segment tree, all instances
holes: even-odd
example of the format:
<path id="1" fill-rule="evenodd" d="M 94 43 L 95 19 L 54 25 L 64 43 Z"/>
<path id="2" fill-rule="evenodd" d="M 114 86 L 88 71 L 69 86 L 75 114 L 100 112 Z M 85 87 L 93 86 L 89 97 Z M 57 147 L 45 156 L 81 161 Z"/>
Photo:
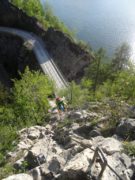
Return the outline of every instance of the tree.
<path id="1" fill-rule="evenodd" d="M 98 86 L 100 85 L 109 78 L 112 78 L 110 77 L 111 73 L 110 70 L 111 72 L 110 64 L 108 63 L 104 63 L 104 62 L 106 59 L 105 50 L 101 48 L 95 53 L 95 59 L 89 66 L 86 70 L 85 76 L 87 77 L 85 78 L 92 80 L 92 88 L 94 92 L 95 92 Z"/>
<path id="2" fill-rule="evenodd" d="M 41 17 L 44 15 L 44 12 L 41 4 L 39 0 L 11 0 L 12 3 L 18 7 L 22 9 L 24 9 L 22 10 L 28 13 L 28 15 L 32 16 Z"/>
<path id="3" fill-rule="evenodd" d="M 21 80 L 14 80 L 13 97 L 12 95 L 13 105 L 14 111 L 16 119 L 16 123 L 18 123 L 18 125 L 22 123 L 23 124 L 39 123 L 45 119 L 49 107 L 47 98 L 53 91 L 53 85 L 51 81 L 43 74 L 39 72 L 33 71 L 31 72 L 27 67 L 24 73 L 25 74 L 20 74 L 21 78 Z"/>
<path id="4" fill-rule="evenodd" d="M 75 32 L 70 31 L 64 24 L 63 22 L 62 22 L 55 16 L 51 7 L 47 2 L 42 6 L 40 0 L 11 0 L 11 4 L 12 3 L 24 11 L 30 16 L 36 17 L 44 27 L 44 28 L 48 29 L 48 28 L 52 27 L 56 29 L 58 29 L 67 34 L 71 37 L 73 37 L 74 33 Z"/>
<path id="5" fill-rule="evenodd" d="M 135 71 L 133 71 L 129 69 L 127 71 L 127 69 L 122 71 L 118 73 L 117 72 L 117 77 L 112 81 L 109 80 L 107 81 L 101 86 L 100 87 L 97 92 L 97 96 L 101 98 L 109 97 L 113 99 L 118 99 L 123 100 L 127 102 L 127 101 L 133 104 L 135 103 Z"/>
<path id="6" fill-rule="evenodd" d="M 128 66 L 129 60 L 131 56 L 131 50 L 129 45 L 125 43 L 123 44 L 119 47 L 117 48 L 115 52 L 114 57 L 112 60 L 112 67 L 115 72 L 119 71 L 123 69 Z"/>

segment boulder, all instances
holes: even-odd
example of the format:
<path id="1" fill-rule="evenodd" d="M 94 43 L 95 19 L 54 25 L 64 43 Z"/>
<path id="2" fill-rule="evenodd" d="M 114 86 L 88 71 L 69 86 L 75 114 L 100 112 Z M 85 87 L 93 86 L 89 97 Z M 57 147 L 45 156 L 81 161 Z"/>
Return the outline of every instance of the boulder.
<path id="1" fill-rule="evenodd" d="M 74 156 L 65 166 L 62 171 L 61 174 L 58 179 L 61 180 L 66 180 L 64 179 L 71 180 L 83 180 L 81 179 L 86 180 L 87 178 L 87 172 L 91 161 L 93 157 L 93 151 L 88 148 Z"/>
<path id="2" fill-rule="evenodd" d="M 31 170 L 30 173 L 34 180 L 54 180 L 54 176 L 52 172 L 49 171 L 45 165 L 44 165 L 37 167 Z"/>
<path id="3" fill-rule="evenodd" d="M 83 137 L 84 138 L 85 138 L 89 139 L 90 137 L 90 133 L 93 129 L 93 125 L 92 127 L 91 123 L 88 123 L 74 130 L 74 134 L 75 133 Z"/>
<path id="4" fill-rule="evenodd" d="M 101 132 L 99 130 L 93 129 L 95 130 L 92 130 L 89 134 L 90 137 L 94 137 L 101 136 Z"/>
<path id="5" fill-rule="evenodd" d="M 117 152 L 119 152 L 123 149 L 122 147 L 122 143 L 117 140 L 113 138 L 104 138 L 100 136 L 93 138 L 93 146 L 96 147 L 98 146 L 99 147 L 103 150 L 106 154 L 111 155 Z"/>
<path id="6" fill-rule="evenodd" d="M 120 177 L 124 180 L 128 180 L 132 179 L 133 174 L 133 170 L 131 168 L 131 160 L 127 155 L 123 153 L 121 155 L 121 152 L 116 152 L 118 153 L 115 153 L 111 156 L 106 156 L 107 161 L 108 163 Z M 107 167 L 103 175 L 103 180 L 107 180 L 108 176 L 109 178 L 109 180 L 115 180 L 120 179 L 108 168 Z"/>
<path id="7" fill-rule="evenodd" d="M 125 119 L 122 119 L 116 130 L 116 133 L 120 136 L 124 138 L 129 137 L 127 136 L 132 136 L 133 141 L 135 138 L 135 119 L 129 119 L 123 118 Z"/>
<path id="8" fill-rule="evenodd" d="M 22 165 L 24 161 L 24 158 L 22 158 L 18 160 L 14 163 L 14 168 L 18 170 L 22 168 Z"/>
<path id="9" fill-rule="evenodd" d="M 58 145 L 53 140 L 51 137 L 48 136 L 44 137 L 44 139 L 42 139 L 38 140 L 38 142 L 34 144 L 34 145 L 28 152 L 27 157 L 26 155 L 25 160 L 29 163 L 27 164 L 31 164 L 30 165 L 29 169 L 34 168 L 38 166 L 43 163 L 52 161 L 53 157 L 57 157 L 59 162 L 60 161 L 63 165 L 64 158 L 60 156 L 62 155 L 61 154 L 63 153 L 63 149 Z M 41 157 L 41 156 L 45 158 L 40 158 L 38 157 Z M 40 159 L 45 159 L 43 161 L 41 160 Z M 39 159 L 40 160 L 36 159 L 39 158 Z"/>
<path id="10" fill-rule="evenodd" d="M 24 173 L 20 174 L 14 175 L 7 177 L 9 178 L 2 179 L 5 180 L 33 180 L 32 176 L 31 176 L 27 174 L 22 174 Z"/>
<path id="11" fill-rule="evenodd" d="M 50 126 L 44 127 L 46 128 L 37 126 L 28 129 L 24 129 L 20 132 L 21 138 L 21 142 L 25 142 L 32 145 L 26 152 L 22 149 L 22 158 L 15 163 L 16 169 L 21 169 L 21 165 L 23 160 L 28 162 L 30 173 L 34 180 L 44 180 L 42 179 L 53 180 L 55 179 L 60 180 L 87 180 L 97 178 L 101 170 L 101 160 L 99 157 L 93 166 L 92 162 L 94 154 L 94 150 L 97 146 L 101 148 L 106 159 L 108 163 L 117 173 L 121 177 L 125 180 L 132 179 L 135 173 L 135 159 L 130 157 L 120 151 L 124 149 L 123 148 L 122 143 L 117 139 L 113 137 L 105 138 L 98 135 L 98 132 L 94 132 L 99 129 L 91 130 L 91 124 L 89 123 L 84 126 L 80 127 L 76 122 L 71 129 L 63 128 L 62 130 L 67 132 L 73 131 L 68 134 L 60 134 L 60 137 L 64 135 L 64 138 L 69 136 L 70 140 L 64 145 L 59 145 L 54 137 L 57 134 L 53 132 Z M 119 178 L 107 167 L 103 174 L 102 180 L 110 180 L 116 180 Z M 31 140 L 29 139 L 28 134 L 34 131 L 41 132 L 45 135 L 43 137 L 39 136 L 39 138 Z M 90 133 L 96 135 L 89 140 L 83 137 L 90 137 Z M 26 178 L 22 178 L 25 179 L 30 179 Z M 56 131 L 60 131 L 59 129 Z"/>
<path id="12" fill-rule="evenodd" d="M 24 139 L 18 143 L 17 147 L 19 151 L 22 150 L 27 150 L 31 148 L 34 142 L 29 139 L 25 139 L 27 138 Z"/>
<path id="13" fill-rule="evenodd" d="M 130 106 L 128 110 L 128 114 L 130 118 L 135 118 L 135 106 Z"/>
<path id="14" fill-rule="evenodd" d="M 58 157 L 53 157 L 51 161 L 49 163 L 49 167 L 47 168 L 51 171 L 50 172 L 54 173 L 53 172 L 57 174 L 58 173 L 60 172 L 61 166 L 61 165 L 58 159 L 56 158 Z"/>
<path id="15" fill-rule="evenodd" d="M 98 114 L 93 112 L 87 112 L 86 110 L 78 111 L 80 110 L 76 111 L 71 111 L 68 116 L 69 116 L 69 118 L 76 120 L 81 120 L 90 119 L 96 117 L 98 117 Z"/>

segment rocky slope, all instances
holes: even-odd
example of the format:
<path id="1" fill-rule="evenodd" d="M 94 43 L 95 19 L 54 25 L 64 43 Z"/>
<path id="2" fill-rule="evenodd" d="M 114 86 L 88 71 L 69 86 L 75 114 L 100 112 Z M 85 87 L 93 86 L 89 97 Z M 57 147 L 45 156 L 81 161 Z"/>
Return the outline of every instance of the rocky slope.
<path id="1" fill-rule="evenodd" d="M 75 80 L 80 80 L 84 72 L 85 66 L 86 68 L 93 58 L 91 54 L 87 51 L 83 49 L 79 46 L 71 39 L 65 34 L 57 30 L 51 29 L 47 30 L 43 29 L 42 25 L 34 18 L 28 16 L 22 11 L 9 3 L 8 0 L 1 0 L 0 3 L 0 26 L 13 27 L 19 29 L 25 30 L 36 34 L 41 37 L 44 41 L 47 49 L 48 51 L 67 79 L 70 80 L 74 79 Z M 13 44 L 10 48 L 14 48 L 18 45 Z M 14 59 L 15 61 L 19 61 L 18 60 L 15 55 Z M 0 52 L 0 59 L 2 59 L 1 53 L 3 52 Z M 15 71 L 17 71 L 18 70 L 16 66 Z M 31 64 L 34 62 L 30 60 Z M 20 46 L 19 43 L 18 46 Z"/>
<path id="2" fill-rule="evenodd" d="M 135 177 L 135 158 L 129 156 L 125 154 L 123 144 L 124 137 L 124 133 L 131 132 L 135 132 L 135 115 L 132 119 L 128 118 L 123 121 L 123 118 L 117 127 L 114 135 L 110 137 L 103 137 L 101 129 L 104 117 L 99 113 L 84 111 L 71 111 L 64 115 L 63 115 L 62 119 L 56 116 L 51 116 L 49 125 L 43 126 L 36 126 L 28 128 L 23 129 L 18 133 L 20 138 L 17 148 L 14 152 L 8 153 L 7 157 L 13 164 L 16 169 L 22 171 L 25 169 L 27 173 L 23 174 L 14 175 L 7 178 L 4 180 L 10 180 L 17 179 L 22 180 L 25 176 L 29 180 L 55 180 L 53 179 L 62 180 L 93 180 L 97 179 L 108 180 L 108 178 L 111 180 L 133 180 Z M 93 125 L 93 120 L 94 118 L 98 119 L 100 123 Z M 66 119 L 68 119 L 68 123 L 63 124 Z M 121 133 L 123 128 L 123 134 Z M 132 137 L 134 141 L 135 137 Z"/>

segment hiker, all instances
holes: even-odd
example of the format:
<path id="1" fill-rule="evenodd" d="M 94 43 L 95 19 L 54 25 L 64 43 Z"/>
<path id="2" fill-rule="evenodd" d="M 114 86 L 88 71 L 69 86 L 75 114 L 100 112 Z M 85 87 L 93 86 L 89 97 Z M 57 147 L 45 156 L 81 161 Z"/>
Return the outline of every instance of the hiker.
<path id="1" fill-rule="evenodd" d="M 58 113 L 57 106 L 54 98 L 56 97 L 52 95 L 51 95 L 49 96 L 48 97 L 48 101 L 50 108 L 48 111 L 50 113 L 54 113 L 52 114 Z"/>
<path id="2" fill-rule="evenodd" d="M 59 113 L 64 112 L 65 112 L 65 107 L 63 99 L 59 97 L 57 97 L 56 100 L 56 104 L 58 108 Z"/>

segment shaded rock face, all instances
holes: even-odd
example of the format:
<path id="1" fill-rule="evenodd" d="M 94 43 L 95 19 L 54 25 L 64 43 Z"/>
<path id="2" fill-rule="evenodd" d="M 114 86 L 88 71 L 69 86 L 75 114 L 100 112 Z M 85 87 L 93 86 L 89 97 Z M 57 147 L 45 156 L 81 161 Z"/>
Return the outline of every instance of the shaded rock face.
<path id="1" fill-rule="evenodd" d="M 132 140 L 135 140 L 135 119 L 130 119 L 132 118 L 127 119 L 125 118 L 123 119 L 122 119 L 120 124 L 118 126 L 116 130 L 116 133 L 120 136 L 124 138 L 130 137 Z"/>
<path id="2" fill-rule="evenodd" d="M 81 80 L 80 79 L 84 74 L 84 70 L 89 64 L 92 58 L 92 56 L 90 56 L 89 52 L 86 51 L 81 48 L 81 47 L 74 43 L 72 41 L 68 36 L 58 31 L 51 28 L 46 32 L 44 39 L 48 50 L 54 59 L 56 63 L 61 70 L 62 72 L 69 81 L 73 79 L 74 79 L 77 81 Z"/>
<path id="3" fill-rule="evenodd" d="M 46 31 L 36 19 L 32 17 L 27 16 L 25 13 L 9 3 L 8 0 L 3 0 L 1 1 L 0 2 L 0 26 L 5 26 L 12 27 L 24 30 L 35 33 L 43 39 L 46 45 L 46 47 L 48 51 L 64 75 L 69 81 L 75 79 L 73 80 L 79 81 L 83 75 L 85 67 L 87 67 L 90 63 L 93 58 L 92 57 L 89 52 L 83 49 L 75 43 L 66 35 L 58 30 L 50 29 Z"/>
<path id="4" fill-rule="evenodd" d="M 31 69 L 35 69 L 35 70 L 39 69 L 39 66 L 34 55 L 31 50 L 28 50 L 23 44 L 23 43 L 22 39 L 16 36 L 9 35 L 7 34 L 1 33 L 0 36 L 0 81 L 7 86 L 8 86 L 12 85 L 10 79 L 17 78 L 19 78 L 18 71 L 23 72 L 27 65 Z"/>
<path id="5" fill-rule="evenodd" d="M 39 24 L 35 18 L 27 16 L 22 10 L 20 10 L 16 7 L 10 3 L 9 4 L 9 0 L 1 0 L 0 3 L 0 26 L 3 26 L 12 27 L 33 32 L 39 35 L 43 35 L 45 33 L 43 29 L 40 27 L 42 27 L 41 24 Z"/>

